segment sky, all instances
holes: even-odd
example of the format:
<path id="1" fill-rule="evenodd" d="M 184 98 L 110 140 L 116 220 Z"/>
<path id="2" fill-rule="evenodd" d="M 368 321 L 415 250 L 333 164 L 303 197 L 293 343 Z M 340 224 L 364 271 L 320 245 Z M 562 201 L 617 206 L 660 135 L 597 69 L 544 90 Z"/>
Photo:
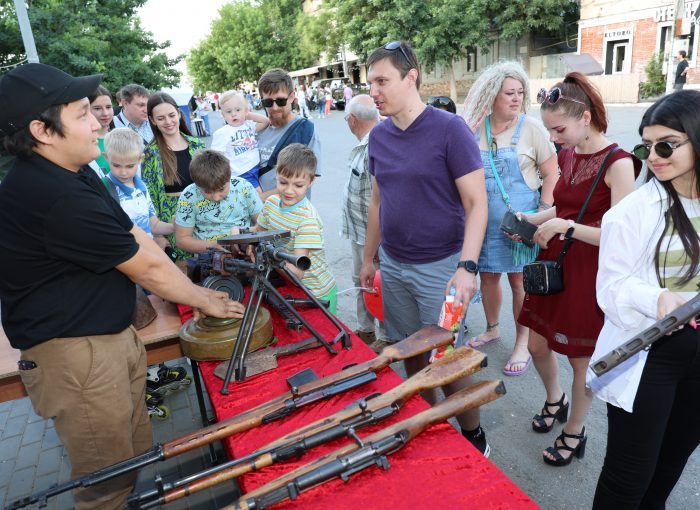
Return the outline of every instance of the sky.
<path id="1" fill-rule="evenodd" d="M 203 39 L 209 35 L 212 21 L 218 18 L 218 11 L 220 7 L 232 0 L 148 0 L 138 12 L 144 29 L 153 33 L 155 40 L 159 42 L 170 40 L 171 45 L 165 52 L 171 57 L 187 53 Z M 184 61 L 176 67 L 186 75 L 186 67 Z"/>

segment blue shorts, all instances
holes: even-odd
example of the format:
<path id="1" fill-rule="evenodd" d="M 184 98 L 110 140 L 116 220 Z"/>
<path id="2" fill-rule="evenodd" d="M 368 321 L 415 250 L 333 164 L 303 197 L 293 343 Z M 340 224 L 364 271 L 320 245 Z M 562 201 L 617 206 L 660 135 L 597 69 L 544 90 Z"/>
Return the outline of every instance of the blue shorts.
<path id="1" fill-rule="evenodd" d="M 460 256 L 459 252 L 437 261 L 423 264 L 407 264 L 396 261 L 390 257 L 380 248 L 381 289 L 384 312 L 384 323 L 388 340 L 394 342 L 402 340 L 425 326 L 437 324 L 444 299 L 446 285 L 456 271 Z"/>
<path id="2" fill-rule="evenodd" d="M 236 177 L 238 177 L 246 180 L 255 188 L 260 187 L 259 176 L 259 165 L 256 166 L 244 173 Z"/>

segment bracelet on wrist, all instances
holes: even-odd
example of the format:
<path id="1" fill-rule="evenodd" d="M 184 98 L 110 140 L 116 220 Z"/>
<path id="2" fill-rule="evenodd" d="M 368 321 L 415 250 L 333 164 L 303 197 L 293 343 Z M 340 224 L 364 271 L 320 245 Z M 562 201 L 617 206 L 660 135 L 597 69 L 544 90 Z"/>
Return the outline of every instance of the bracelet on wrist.
<path id="1" fill-rule="evenodd" d="M 551 204 L 549 204 L 541 200 L 539 200 L 538 204 L 538 208 L 544 210 L 552 208 L 554 206 Z"/>

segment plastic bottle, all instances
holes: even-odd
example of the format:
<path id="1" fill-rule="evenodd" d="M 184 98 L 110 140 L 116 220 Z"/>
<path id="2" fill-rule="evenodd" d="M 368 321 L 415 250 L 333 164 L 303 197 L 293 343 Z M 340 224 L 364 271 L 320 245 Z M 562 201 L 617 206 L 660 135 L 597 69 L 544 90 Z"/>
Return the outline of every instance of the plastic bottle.
<path id="1" fill-rule="evenodd" d="M 442 327 L 452 332 L 456 335 L 458 332 L 460 324 L 460 319 L 463 309 L 463 304 L 461 303 L 456 308 L 454 305 L 455 295 L 456 291 L 454 287 L 450 287 L 450 294 L 446 296 L 440 314 L 438 322 L 438 326 Z M 451 343 L 446 346 L 442 346 L 432 350 L 430 360 L 431 363 L 455 349 Z"/>

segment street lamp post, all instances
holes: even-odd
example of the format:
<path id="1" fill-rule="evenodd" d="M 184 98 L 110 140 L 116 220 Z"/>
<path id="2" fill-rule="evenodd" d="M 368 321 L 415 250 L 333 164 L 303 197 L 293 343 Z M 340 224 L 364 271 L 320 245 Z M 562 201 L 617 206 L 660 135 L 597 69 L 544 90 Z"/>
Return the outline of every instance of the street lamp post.
<path id="1" fill-rule="evenodd" d="M 34 40 L 24 0 L 14 0 L 17 17 L 21 32 L 27 58 L 27 61 L 31 63 L 39 63 L 39 59 Z"/>

